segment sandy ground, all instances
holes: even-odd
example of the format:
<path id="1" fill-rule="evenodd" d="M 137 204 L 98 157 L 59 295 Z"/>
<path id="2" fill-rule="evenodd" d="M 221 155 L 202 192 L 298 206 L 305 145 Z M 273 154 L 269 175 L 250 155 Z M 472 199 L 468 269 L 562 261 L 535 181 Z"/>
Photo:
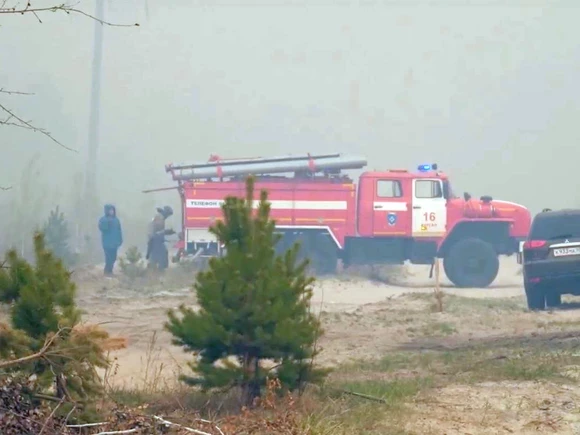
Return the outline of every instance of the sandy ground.
<path id="1" fill-rule="evenodd" d="M 455 289 L 443 278 L 444 313 L 436 312 L 433 294 L 433 280 L 428 277 L 429 267 L 407 266 L 399 277 L 400 285 L 379 283 L 347 275 L 321 280 L 315 285 L 313 307 L 320 315 L 325 330 L 319 362 L 333 366 L 360 358 L 379 359 L 394 350 L 409 349 L 453 348 L 477 340 L 499 337 L 529 337 L 546 330 L 547 325 L 570 325 L 580 321 L 580 310 L 564 310 L 540 313 L 527 313 L 519 268 L 514 258 L 503 259 L 500 275 L 489 289 Z M 419 433 L 447 434 L 554 433 L 567 434 L 580 433 L 578 407 L 580 403 L 580 388 L 557 385 L 539 384 L 531 381 L 516 383 L 483 383 L 474 387 L 446 385 L 416 404 L 422 416 L 413 423 L 413 430 Z M 185 363 L 192 358 L 171 344 L 169 335 L 163 329 L 167 311 L 182 304 L 195 305 L 195 299 L 190 289 L 164 290 L 130 290 L 120 288 L 117 280 L 104 280 L 97 275 L 89 284 L 79 286 L 79 303 L 86 311 L 85 320 L 102 323 L 112 333 L 129 338 L 129 348 L 116 354 L 118 365 L 112 383 L 138 385 L 159 377 L 160 383 L 175 378 L 176 373 L 188 369 Z M 541 424 L 533 423 L 537 413 L 542 414 Z M 553 416 L 555 431 L 548 423 Z"/>
<path id="2" fill-rule="evenodd" d="M 360 358 L 361 352 L 367 356 L 380 355 L 389 349 L 408 341 L 408 334 L 401 334 L 400 328 L 406 330 L 411 326 L 387 321 L 396 313 L 403 311 L 423 311 L 423 304 L 404 297 L 410 294 L 433 293 L 433 279 L 429 279 L 429 267 L 415 266 L 405 266 L 394 280 L 401 281 L 401 285 L 389 285 L 354 276 L 342 275 L 337 278 L 319 280 L 315 285 L 312 305 L 315 312 L 321 313 L 326 334 L 321 346 L 325 347 L 319 359 L 325 363 L 337 364 L 352 358 Z M 129 338 L 129 349 L 118 354 L 119 369 L 116 377 L 117 381 L 134 379 L 145 367 L 143 353 L 151 348 L 154 334 L 156 342 L 154 346 L 156 361 L 174 369 L 182 367 L 187 359 L 179 349 L 170 344 L 170 336 L 163 329 L 167 310 L 182 305 L 195 306 L 195 298 L 191 289 L 163 290 L 161 285 L 153 289 L 140 290 L 122 289 L 119 281 L 100 279 L 100 272 L 96 271 L 93 278 L 84 283 L 79 282 L 79 304 L 85 311 L 85 321 L 102 323 L 112 333 Z M 514 259 L 508 258 L 504 262 L 496 282 L 489 289 L 455 289 L 445 278 L 441 278 L 441 287 L 446 294 L 477 298 L 491 298 L 522 297 L 521 278 L 517 273 L 518 267 Z"/>

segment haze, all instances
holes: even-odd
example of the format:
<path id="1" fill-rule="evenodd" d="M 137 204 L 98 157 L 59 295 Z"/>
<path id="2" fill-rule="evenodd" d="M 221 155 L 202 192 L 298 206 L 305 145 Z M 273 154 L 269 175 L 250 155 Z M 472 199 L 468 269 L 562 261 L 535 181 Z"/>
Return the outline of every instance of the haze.
<path id="1" fill-rule="evenodd" d="M 227 158 L 291 153 L 346 152 L 365 155 L 370 163 L 368 169 L 415 168 L 418 164 L 435 162 L 452 177 L 455 193 L 467 192 L 523 203 L 535 213 L 544 207 L 578 206 L 579 198 L 569 181 L 576 169 L 580 138 L 578 107 L 580 52 L 575 2 L 441 1 L 374 2 L 375 6 L 325 1 L 324 6 L 263 6 L 258 3 L 204 6 L 192 1 L 150 2 L 126 0 L 106 3 L 106 20 L 117 23 L 139 23 L 141 27 L 105 27 L 98 174 L 101 201 L 116 203 L 129 237 L 127 244 L 145 245 L 144 228 L 158 205 L 180 206 L 174 191 L 143 195 L 143 189 L 173 185 L 163 166 L 170 162 L 206 160 L 211 152 Z M 1 21 L 0 88 L 35 93 L 31 96 L 2 96 L 0 102 L 41 127 L 46 127 L 58 140 L 80 152 L 65 151 L 40 134 L 1 125 L 0 185 L 13 185 L 13 190 L 0 193 L 6 223 L 18 220 L 19 228 L 2 237 L 11 244 L 44 219 L 56 204 L 74 213 L 72 195 L 81 186 L 74 176 L 85 169 L 94 23 L 84 16 L 47 13 L 41 25 L 33 16 L 3 16 Z M 38 167 L 31 193 L 23 193 L 22 179 L 35 155 Z M 77 7 L 92 14 L 94 2 L 82 0 Z M 10 215 L 16 201 L 21 201 L 18 217 Z M 36 0 L 37 6 L 55 2 Z"/>

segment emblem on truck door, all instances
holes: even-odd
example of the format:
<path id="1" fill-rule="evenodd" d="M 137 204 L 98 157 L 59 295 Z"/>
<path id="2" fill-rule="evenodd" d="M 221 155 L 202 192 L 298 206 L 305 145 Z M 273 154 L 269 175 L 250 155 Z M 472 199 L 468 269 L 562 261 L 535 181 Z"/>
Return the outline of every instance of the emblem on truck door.
<path id="1" fill-rule="evenodd" d="M 392 212 L 389 212 L 387 216 L 387 219 L 389 226 L 393 226 L 395 225 L 397 221 L 397 217 L 396 213 Z"/>

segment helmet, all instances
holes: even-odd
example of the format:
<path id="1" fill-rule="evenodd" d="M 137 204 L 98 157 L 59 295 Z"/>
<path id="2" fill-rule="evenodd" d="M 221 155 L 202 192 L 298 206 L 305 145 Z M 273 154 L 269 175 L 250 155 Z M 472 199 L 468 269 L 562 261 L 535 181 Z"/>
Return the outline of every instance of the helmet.
<path id="1" fill-rule="evenodd" d="M 164 206 L 163 208 L 159 207 L 158 206 L 157 211 L 161 214 L 166 218 L 167 218 L 172 215 L 173 215 L 173 211 L 172 207 L 168 206 Z"/>
<path id="2" fill-rule="evenodd" d="M 170 216 L 173 215 L 173 211 L 172 207 L 168 206 L 164 206 L 163 211 L 164 209 L 164 213 L 166 216 Z"/>

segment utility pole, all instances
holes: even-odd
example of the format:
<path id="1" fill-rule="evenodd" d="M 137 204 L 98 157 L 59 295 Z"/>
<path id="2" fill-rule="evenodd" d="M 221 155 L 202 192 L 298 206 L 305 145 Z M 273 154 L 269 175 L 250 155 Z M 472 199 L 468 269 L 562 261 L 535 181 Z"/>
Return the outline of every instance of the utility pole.
<path id="1" fill-rule="evenodd" d="M 100 103 L 103 40 L 104 0 L 96 0 L 95 10 L 94 39 L 91 87 L 88 142 L 86 174 L 85 183 L 85 193 L 84 197 L 85 201 L 83 221 L 83 235 L 86 241 L 92 240 L 90 228 L 93 228 L 90 224 L 96 217 L 98 196 L 97 167 L 99 136 Z"/>

